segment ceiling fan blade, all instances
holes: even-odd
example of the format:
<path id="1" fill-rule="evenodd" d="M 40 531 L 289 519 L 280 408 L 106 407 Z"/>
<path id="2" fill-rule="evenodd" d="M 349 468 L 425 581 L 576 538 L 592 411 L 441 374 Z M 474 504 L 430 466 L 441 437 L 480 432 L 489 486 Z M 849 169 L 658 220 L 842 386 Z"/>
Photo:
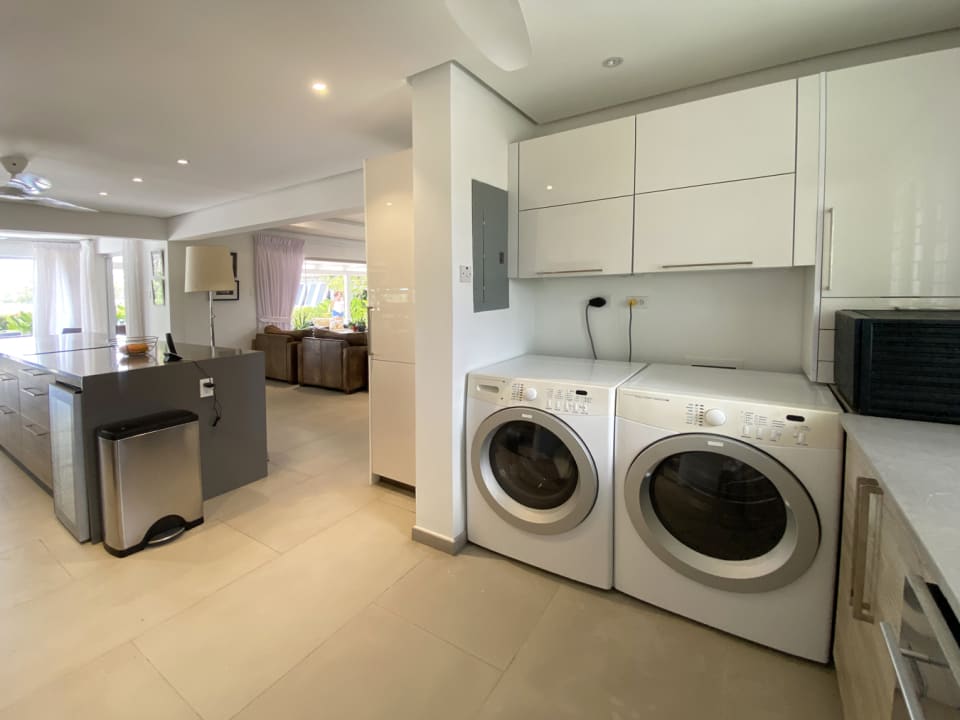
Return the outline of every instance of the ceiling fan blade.
<path id="1" fill-rule="evenodd" d="M 31 196 L 26 199 L 40 205 L 53 208 L 73 211 L 92 212 L 98 212 L 96 209 L 89 208 L 53 198 L 44 196 Z"/>
<path id="2" fill-rule="evenodd" d="M 13 186 L 22 188 L 27 194 L 36 195 L 43 191 L 48 190 L 52 188 L 52 184 L 48 179 L 30 172 L 21 172 L 11 177 L 7 184 Z"/>
<path id="3" fill-rule="evenodd" d="M 533 54 L 525 20 L 519 0 L 445 0 L 448 11 L 460 29 L 489 60 L 505 71 L 515 71 L 528 65 Z"/>

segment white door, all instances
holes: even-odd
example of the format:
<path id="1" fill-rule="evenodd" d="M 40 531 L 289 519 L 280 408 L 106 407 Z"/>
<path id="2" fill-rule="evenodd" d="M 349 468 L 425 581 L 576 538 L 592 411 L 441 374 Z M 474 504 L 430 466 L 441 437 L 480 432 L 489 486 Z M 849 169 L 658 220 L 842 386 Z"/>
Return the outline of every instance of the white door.
<path id="1" fill-rule="evenodd" d="M 577 275 L 626 274 L 631 273 L 633 198 L 627 197 L 531 210 L 521 211 L 519 222 L 519 277 L 561 277 Z"/>
<path id="2" fill-rule="evenodd" d="M 520 210 L 631 195 L 634 191 L 635 122 L 633 116 L 530 140 L 519 143 L 519 206 Z"/>
<path id="3" fill-rule="evenodd" d="M 412 150 L 365 161 L 364 169 L 365 201 L 365 229 L 369 307 L 369 351 L 373 357 L 400 362 L 413 362 L 415 346 L 414 324 L 414 259 L 412 169 Z"/>
<path id="4" fill-rule="evenodd" d="M 415 424 L 415 365 L 371 359 L 370 364 L 369 386 L 371 459 L 371 474 L 390 479 L 413 487 L 416 483 L 415 458 L 416 454 L 413 431 Z"/>
<path id="5" fill-rule="evenodd" d="M 841 70 L 827 74 L 823 295 L 830 297 L 933 297 L 960 296 L 960 99 L 960 50 L 954 49 Z"/>
<path id="6" fill-rule="evenodd" d="M 644 113 L 637 116 L 636 192 L 639 193 L 795 172 L 796 83 L 792 80 Z"/>
<path id="7" fill-rule="evenodd" d="M 793 221 L 794 183 L 793 174 L 644 194 L 636 196 L 633 272 L 640 273 L 684 270 L 791 266 L 793 256 Z"/>

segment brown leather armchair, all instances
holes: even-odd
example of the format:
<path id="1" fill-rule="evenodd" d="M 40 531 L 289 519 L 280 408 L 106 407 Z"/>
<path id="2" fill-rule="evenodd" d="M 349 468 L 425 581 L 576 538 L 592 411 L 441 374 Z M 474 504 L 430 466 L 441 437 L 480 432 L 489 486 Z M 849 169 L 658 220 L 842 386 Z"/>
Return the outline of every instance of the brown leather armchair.
<path id="1" fill-rule="evenodd" d="M 298 345 L 299 384 L 303 385 L 337 389 L 348 394 L 367 387 L 368 377 L 366 333 L 354 333 L 340 337 L 305 337 Z"/>
<path id="2" fill-rule="evenodd" d="M 298 382 L 298 367 L 300 338 L 286 332 L 258 333 L 253 341 L 253 349 L 265 352 L 265 377 L 292 383 Z"/>

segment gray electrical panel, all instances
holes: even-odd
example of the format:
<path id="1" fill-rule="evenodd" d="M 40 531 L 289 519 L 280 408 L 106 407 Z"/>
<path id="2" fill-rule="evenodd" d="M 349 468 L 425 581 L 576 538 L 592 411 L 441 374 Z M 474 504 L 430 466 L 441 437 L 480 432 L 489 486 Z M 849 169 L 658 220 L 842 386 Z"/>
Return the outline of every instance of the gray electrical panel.
<path id="1" fill-rule="evenodd" d="M 474 268 L 473 282 L 474 312 L 504 309 L 509 307 L 509 292 L 507 254 L 507 191 L 473 179 L 472 187 L 473 264 Z"/>

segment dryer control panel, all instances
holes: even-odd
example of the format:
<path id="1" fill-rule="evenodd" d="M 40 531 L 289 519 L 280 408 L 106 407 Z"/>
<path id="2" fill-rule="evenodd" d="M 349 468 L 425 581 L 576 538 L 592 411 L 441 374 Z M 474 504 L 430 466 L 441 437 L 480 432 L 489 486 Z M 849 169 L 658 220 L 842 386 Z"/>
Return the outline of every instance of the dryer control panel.
<path id="1" fill-rule="evenodd" d="M 619 391 L 617 401 L 617 416 L 647 425 L 679 432 L 707 432 L 740 439 L 753 445 L 810 447 L 834 449 L 842 447 L 841 410 L 830 411 L 776 406 L 727 400 L 714 400 L 625 388 Z"/>
<path id="2" fill-rule="evenodd" d="M 522 406 L 535 408 L 558 415 L 603 416 L 613 416 L 615 391 L 606 387 L 550 381 L 475 375 L 470 375 L 468 393 L 470 397 L 505 406 Z"/>

